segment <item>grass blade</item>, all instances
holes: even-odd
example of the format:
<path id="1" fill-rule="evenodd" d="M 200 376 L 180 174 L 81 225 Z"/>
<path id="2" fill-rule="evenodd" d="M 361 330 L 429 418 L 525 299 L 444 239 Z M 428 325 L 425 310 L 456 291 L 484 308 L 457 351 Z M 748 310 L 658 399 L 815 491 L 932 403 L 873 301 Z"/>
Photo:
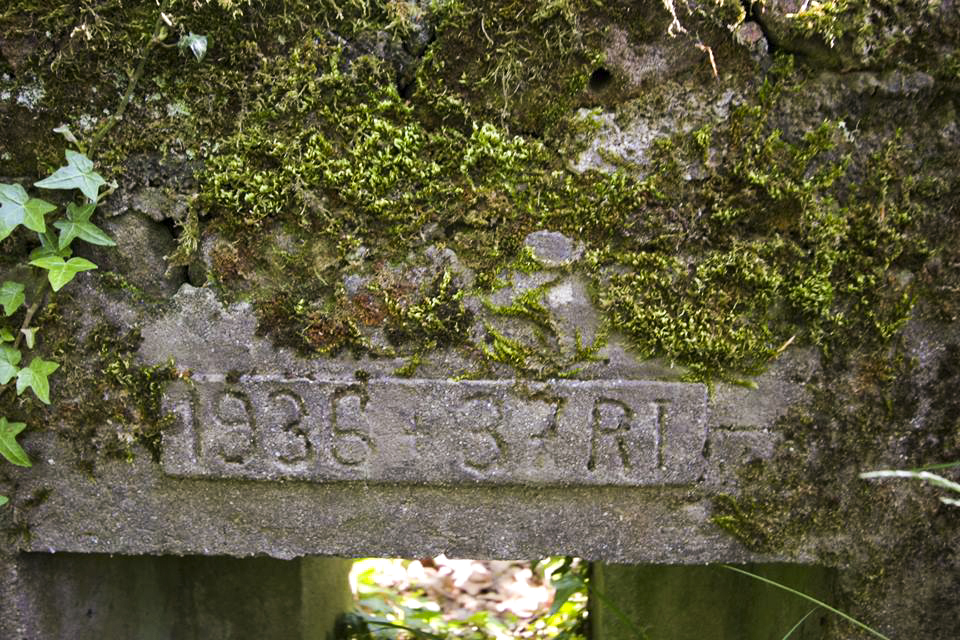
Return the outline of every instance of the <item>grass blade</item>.
<path id="1" fill-rule="evenodd" d="M 803 624 L 807 618 L 815 612 L 819 607 L 814 607 L 816 608 L 812 609 L 797 622 L 787 633 L 782 640 L 786 640 Z"/>
<path id="2" fill-rule="evenodd" d="M 733 567 L 729 565 L 720 565 L 721 567 L 734 572 L 742 574 L 798 596 L 822 607 L 883 640 L 891 640 L 888 637 L 841 611 L 813 597 L 774 581 L 741 569 Z"/>
<path id="3" fill-rule="evenodd" d="M 621 611 L 611 600 L 588 583 L 585 584 L 590 594 L 596 597 L 600 603 L 613 613 L 621 622 L 625 624 L 632 634 L 638 640 L 647 640 L 648 637 L 644 631 L 636 626 L 629 618 L 626 614 Z"/>
<path id="4" fill-rule="evenodd" d="M 913 469 L 911 470 L 917 472 L 924 471 L 935 471 L 945 469 L 955 468 L 960 467 L 960 461 L 956 462 L 945 463 L 926 465 L 919 468 Z"/>
<path id="5" fill-rule="evenodd" d="M 923 480 L 933 485 L 948 489 L 956 492 L 960 492 L 960 484 L 959 484 L 935 474 L 924 471 L 919 472 L 900 470 L 881 470 L 871 472 L 861 473 L 860 478 L 865 479 L 888 478 L 907 478 Z"/>

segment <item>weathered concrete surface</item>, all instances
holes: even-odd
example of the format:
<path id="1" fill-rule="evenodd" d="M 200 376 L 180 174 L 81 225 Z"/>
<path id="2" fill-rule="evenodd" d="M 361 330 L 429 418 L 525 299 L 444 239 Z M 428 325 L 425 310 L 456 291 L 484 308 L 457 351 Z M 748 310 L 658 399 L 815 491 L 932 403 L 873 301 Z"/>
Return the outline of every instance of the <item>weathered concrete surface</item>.
<path id="1" fill-rule="evenodd" d="M 719 561 L 771 560 L 770 556 L 752 553 L 708 520 L 711 512 L 709 494 L 692 487 L 635 487 L 427 486 L 357 482 L 252 481 L 237 479 L 201 479 L 171 478 L 145 454 L 145 460 L 103 462 L 94 478 L 80 471 L 58 469 L 56 488 L 31 516 L 31 538 L 17 542 L 23 550 L 134 554 L 268 555 L 280 559 L 320 553 L 343 556 L 425 557 L 443 552 L 452 557 L 487 558 L 525 558 L 562 554 L 612 562 L 654 562 L 660 560 L 698 564 Z M 63 447 L 35 440 L 31 450 L 54 460 L 68 453 Z M 20 487 L 29 492 L 42 486 L 25 481 Z"/>
<path id="2" fill-rule="evenodd" d="M 5 558 L 0 593 L 0 635 L 7 640 L 47 640 L 57 638 L 76 640 L 261 640 L 332 640 L 335 617 L 351 607 L 351 597 L 346 578 L 350 564 L 347 560 L 332 558 L 303 558 L 287 561 L 264 558 L 237 559 L 202 556 L 174 557 L 142 556 L 135 557 L 37 553 Z"/>
<path id="3" fill-rule="evenodd" d="M 6 550 L 299 556 L 312 553 L 419 555 L 436 552 L 492 557 L 569 553 L 597 560 L 650 563 L 805 559 L 843 569 L 837 583 L 851 610 L 892 636 L 953 639 L 960 624 L 957 535 L 960 514 L 926 486 L 858 480 L 857 473 L 881 467 L 917 467 L 959 458 L 960 235 L 957 230 L 959 13 L 952 2 L 638 2 L 264 2 L 176 2 L 175 31 L 208 32 L 214 44 L 203 64 L 184 63 L 174 48 L 154 48 L 123 120 L 99 146 L 98 170 L 120 183 L 95 218 L 123 241 L 38 312 L 39 355 L 59 360 L 50 408 L 7 385 L 0 390 L 3 416 L 31 424 L 21 439 L 35 466 L 27 471 L 0 464 L 0 489 L 13 500 L 0 514 Z M 85 142 L 115 109 L 156 17 L 156 3 L 66 3 L 61 0 L 12 0 L 0 15 L 0 173 L 28 186 L 62 160 L 64 143 L 50 129 L 66 122 Z M 658 426 L 647 390 L 683 388 L 698 396 L 696 418 L 683 423 L 684 448 L 673 459 L 670 417 Z M 522 404 L 517 382 L 565 400 L 583 427 L 556 421 L 564 439 L 538 461 L 528 437 L 550 431 L 550 402 Z M 0 277 L 20 279 L 37 238 L 19 229 L 1 245 Z M 173 359 L 177 382 L 163 389 L 147 369 Z M 147 421 L 164 391 L 178 422 Z M 470 387 L 489 397 L 458 413 Z M 416 415 L 431 429 L 417 456 Z M 22 309 L 2 325 L 16 335 Z M 608 389 L 618 403 L 596 406 Z M 418 384 L 427 401 L 410 399 Z"/>
<path id="4" fill-rule="evenodd" d="M 668 379 L 671 371 L 638 362 L 613 341 L 583 380 L 521 381 L 515 379 L 457 380 L 437 376 L 438 366 L 452 374 L 463 364 L 455 353 L 436 359 L 431 378 L 405 379 L 392 375 L 402 359 L 304 359 L 255 335 L 255 319 L 249 304 L 223 305 L 210 290 L 183 285 L 171 308 L 143 325 L 140 353 L 145 363 L 162 363 L 173 357 L 184 378 L 165 386 L 164 403 L 176 419 L 164 429 L 158 459 L 139 449 L 128 459 L 100 459 L 92 474 L 68 464 L 71 444 L 50 433 L 29 433 L 24 443 L 37 466 L 18 475 L 19 492 L 46 496 L 30 513 L 30 537 L 14 541 L 17 548 L 33 551 L 136 554 L 264 555 L 286 559 L 309 555 L 422 557 L 443 552 L 453 557 L 514 558 L 566 555 L 619 563 L 675 562 L 685 564 L 786 559 L 750 551 L 711 522 L 713 495 L 736 487 L 731 471 L 745 460 L 769 453 L 777 436 L 771 429 L 783 406 L 770 394 L 803 394 L 796 382 L 817 368 L 811 358 L 788 357 L 756 380 L 763 393 L 740 393 L 737 387 L 718 386 L 710 398 L 705 385 Z M 90 288 L 90 302 L 122 321 L 131 311 Z M 590 307 L 583 291 L 570 287 L 564 305 Z"/>
<path id="5" fill-rule="evenodd" d="M 361 383 L 260 374 L 228 380 L 226 375 L 194 372 L 190 381 L 167 390 L 167 406 L 179 414 L 179 424 L 164 433 L 163 469 L 169 475 L 194 477 L 344 481 L 438 485 L 458 484 L 583 485 L 672 485 L 696 483 L 705 468 L 707 393 L 704 385 L 647 381 L 463 381 L 380 378 Z"/>

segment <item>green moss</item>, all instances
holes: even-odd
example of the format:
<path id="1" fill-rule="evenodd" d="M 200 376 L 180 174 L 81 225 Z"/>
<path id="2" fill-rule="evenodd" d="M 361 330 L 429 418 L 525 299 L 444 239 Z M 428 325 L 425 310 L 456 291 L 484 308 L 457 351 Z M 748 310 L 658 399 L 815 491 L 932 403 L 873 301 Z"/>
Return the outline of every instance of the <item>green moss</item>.
<path id="1" fill-rule="evenodd" d="M 516 131 L 541 135 L 565 119 L 573 107 L 584 101 L 589 76 L 601 59 L 599 48 L 601 32 L 592 19 L 600 6 L 587 0 L 562 0 L 533 4 L 522 0 L 493 0 L 478 4 L 452 0 L 439 4 L 435 18 L 438 24 L 435 43 L 426 54 L 416 78 L 414 99 L 430 108 L 426 117 L 467 129 L 472 121 L 486 121 L 514 127 Z"/>
<path id="2" fill-rule="evenodd" d="M 614 326 L 626 331 L 643 356 L 664 355 L 687 368 L 695 379 L 756 374 L 790 343 L 814 343 L 832 355 L 873 348 L 890 340 L 908 318 L 913 298 L 908 285 L 894 278 L 895 265 L 913 260 L 925 251 L 916 229 L 916 181 L 904 173 L 904 158 L 910 153 L 895 139 L 870 157 L 860 159 L 861 182 L 853 185 L 848 177 L 854 147 L 851 135 L 841 121 L 824 121 L 819 127 L 788 141 L 770 122 L 783 102 L 794 98 L 803 85 L 786 79 L 767 82 L 755 104 L 738 107 L 726 121 L 658 146 L 658 171 L 647 183 L 657 195 L 654 211 L 647 210 L 644 220 L 625 220 L 626 233 L 645 236 L 645 244 L 625 251 L 605 250 L 590 254 L 589 260 L 601 274 L 596 286 L 598 301 Z M 705 163 L 705 144 L 724 151 L 723 162 Z M 692 182 L 684 177 L 689 167 L 699 165 L 707 177 Z M 788 67 L 776 73 L 790 78 Z"/>
<path id="3" fill-rule="evenodd" d="M 303 304 L 298 303 L 294 313 L 306 317 L 306 325 L 302 331 L 302 336 L 305 341 L 314 351 L 324 354 L 335 354 L 346 348 L 354 353 L 362 351 L 364 347 L 364 340 L 356 319 L 350 312 L 348 299 L 342 289 L 338 289 L 335 300 L 326 308 L 306 311 Z"/>
<path id="4" fill-rule="evenodd" d="M 503 126 L 473 121 L 466 106 L 459 111 L 469 124 L 468 131 L 436 124 L 424 114 L 422 100 L 411 105 L 401 97 L 382 60 L 362 56 L 346 63 L 344 47 L 317 33 L 284 56 L 265 59 L 251 84 L 239 90 L 246 107 L 236 129 L 216 143 L 201 178 L 200 210 L 208 212 L 218 233 L 232 239 L 230 259 L 215 255 L 215 275 L 232 289 L 252 291 L 263 326 L 286 342 L 326 352 L 347 346 L 363 348 L 359 326 L 384 321 L 394 343 L 463 332 L 455 318 L 432 318 L 430 309 L 413 304 L 404 311 L 383 297 L 360 309 L 335 290 L 342 268 L 353 263 L 363 272 L 382 260 L 404 261 L 428 229 L 481 275 L 480 284 L 488 287 L 505 264 L 523 262 L 522 238 L 531 230 L 550 227 L 582 240 L 594 248 L 591 258 L 597 300 L 613 325 L 627 332 L 642 355 L 666 357 L 686 367 L 694 379 L 733 378 L 761 371 L 785 344 L 797 338 L 834 350 L 857 331 L 880 343 L 895 334 L 910 308 L 909 291 L 891 285 L 889 274 L 898 257 L 916 250 L 906 235 L 912 215 L 905 189 L 891 189 L 897 172 L 897 144 L 867 164 L 866 178 L 857 187 L 845 179 L 854 145 L 842 122 L 828 122 L 788 141 L 770 122 L 779 107 L 802 90 L 790 65 L 781 61 L 752 102 L 737 108 L 727 120 L 659 143 L 653 174 L 641 180 L 624 172 L 574 174 L 563 168 L 565 151 L 528 137 L 509 135 Z M 279 224 L 313 246 L 327 246 L 319 271 L 306 250 L 286 256 L 280 268 L 262 247 L 263 233 Z M 708 177 L 693 182 L 683 177 L 691 165 L 700 165 Z M 721 164 L 710 163 L 712 148 L 725 150 Z M 249 283 L 251 273 L 272 274 Z"/>
<path id="5" fill-rule="evenodd" d="M 722 496 L 714 502 L 714 522 L 731 532 L 755 550 L 782 551 L 810 546 L 838 535 L 868 540 L 880 528 L 906 539 L 922 528 L 925 537 L 936 536 L 936 519 L 950 516 L 948 510 L 929 512 L 937 497 L 918 486 L 900 505 L 896 514 L 889 512 L 887 498 L 898 487 L 857 480 L 857 471 L 888 467 L 890 456 L 900 457 L 896 464 L 903 468 L 917 468 L 933 462 L 955 460 L 960 456 L 953 412 L 958 408 L 952 388 L 957 379 L 957 346 L 951 343 L 936 364 L 937 376 L 918 390 L 912 362 L 899 351 L 863 359 L 857 369 L 832 371 L 829 385 L 814 387 L 814 400 L 806 407 L 795 407 L 777 426 L 784 439 L 772 460 L 746 465 L 739 470 L 741 496 Z M 923 435 L 918 434 L 914 421 L 921 402 L 935 409 L 928 414 Z"/>
<path id="6" fill-rule="evenodd" d="M 512 339 L 504 335 L 488 324 L 485 329 L 490 337 L 490 345 L 482 347 L 486 357 L 493 362 L 505 364 L 519 371 L 529 371 L 528 360 L 535 357 L 535 353 L 531 348 L 517 340 Z"/>
<path id="7" fill-rule="evenodd" d="M 99 282 L 103 284 L 106 288 L 121 291 L 127 294 L 134 300 L 139 303 L 156 304 L 163 302 L 161 298 L 148 294 L 138 287 L 130 282 L 120 273 L 112 271 L 103 271 L 99 273 Z"/>
<path id="8" fill-rule="evenodd" d="M 543 305 L 542 301 L 545 294 L 553 283 L 552 281 L 523 292 L 514 297 L 510 304 L 504 305 L 494 305 L 488 301 L 484 301 L 486 308 L 495 315 L 499 316 L 520 318 L 531 322 L 541 330 L 556 336 L 556 330 L 551 314 Z"/>
<path id="9" fill-rule="evenodd" d="M 170 418 L 162 409 L 162 393 L 167 383 L 183 374 L 170 363 L 144 367 L 135 360 L 141 339 L 137 329 L 123 333 L 107 323 L 96 324 L 89 332 L 81 333 L 81 322 L 72 314 L 78 306 L 62 291 L 58 300 L 45 305 L 34 320 L 40 337 L 36 354 L 59 363 L 60 367 L 51 379 L 51 405 L 46 405 L 28 395 L 16 396 L 12 385 L 4 386 L 2 402 L 8 419 L 26 422 L 33 428 L 54 430 L 69 443 L 76 464 L 89 469 L 103 456 L 126 457 L 133 455 L 136 446 L 143 446 L 158 460 L 161 430 L 169 424 Z"/>
<path id="10" fill-rule="evenodd" d="M 423 358 L 420 352 L 416 352 L 408 358 L 408 360 L 405 364 L 399 367 L 394 371 L 394 375 L 404 378 L 411 378 L 416 372 L 423 362 Z"/>
<path id="11" fill-rule="evenodd" d="M 452 271 L 444 270 L 425 286 L 418 296 L 413 299 L 388 294 L 385 299 L 387 309 L 386 332 L 388 338 L 395 343 L 411 341 L 418 345 L 418 349 L 424 351 L 463 343 L 467 339 L 474 315 L 462 305 L 465 291 L 455 286 Z"/>
<path id="12" fill-rule="evenodd" d="M 613 274 L 599 296 L 600 307 L 610 315 L 612 325 L 630 334 L 643 357 L 651 357 L 666 354 L 677 363 L 689 368 L 694 378 L 702 379 L 718 372 L 757 373 L 765 367 L 780 346 L 770 327 L 775 321 L 774 297 L 782 285 L 782 278 L 764 257 L 758 247 L 745 244 L 708 256 L 694 266 L 685 265 L 680 259 L 653 254 L 633 254 L 623 263 L 631 270 L 623 274 Z"/>
<path id="13" fill-rule="evenodd" d="M 420 28 L 408 5 L 356 2 L 183 7 L 183 23 L 212 35 L 211 59 L 203 68 L 178 59 L 152 61 L 146 73 L 161 102 L 190 104 L 191 117 L 161 115 L 130 141 L 121 129 L 109 152 L 119 156 L 141 145 L 181 143 L 205 159 L 199 193 L 175 260 L 187 263 L 204 234 L 217 233 L 211 278 L 229 298 L 252 298 L 262 332 L 305 353 L 367 350 L 365 328 L 383 326 L 394 343 L 454 344 L 464 336 L 467 317 L 451 289 L 413 295 L 384 287 L 348 297 L 340 286 L 344 273 L 382 273 L 385 262 L 404 265 L 430 241 L 448 246 L 477 274 L 479 287 L 491 288 L 506 265 L 533 267 L 520 243 L 528 232 L 544 228 L 556 229 L 588 244 L 595 297 L 611 325 L 625 332 L 642 355 L 671 358 L 698 379 L 735 378 L 760 371 L 789 342 L 818 344 L 829 352 L 847 350 L 853 338 L 879 344 L 896 334 L 911 306 L 910 290 L 893 277 L 898 262 L 918 253 L 910 238 L 912 184 L 899 175 L 903 151 L 895 142 L 874 160 L 858 158 L 855 181 L 848 174 L 857 152 L 842 122 L 830 120 L 802 135 L 786 136 L 775 127 L 775 114 L 803 91 L 795 71 L 781 60 L 751 100 L 726 119 L 657 143 L 653 171 L 642 180 L 625 172 L 576 174 L 565 168 L 577 129 L 573 108 L 591 102 L 584 83 L 598 61 L 600 34 L 592 25 L 615 16 L 632 34 L 653 28 L 626 11 L 573 0 L 537 6 L 506 0 L 470 6 L 454 1 L 432 7 L 436 36 L 418 59 L 396 53 Z M 133 57 L 151 14 L 111 5 L 98 8 L 105 20 L 87 44 L 59 54 L 41 47 L 36 56 L 58 56 L 56 69 L 80 78 L 104 71 L 108 55 Z M 87 18 L 61 5 L 47 18 L 62 34 Z M 365 55 L 371 36 L 386 33 L 387 59 Z M 549 333 L 547 316 L 530 305 L 516 310 Z M 713 21 L 740 21 L 742 8 L 724 3 Z M 40 5 L 20 4 L 0 19 L 35 13 Z M 265 19 L 267 37 L 253 38 L 253 24 Z M 704 179 L 687 180 L 690 167 L 699 167 Z"/>
<path id="14" fill-rule="evenodd" d="M 887 68 L 899 66 L 924 68 L 932 72 L 941 65 L 942 50 L 933 44 L 939 38 L 930 36 L 941 28 L 941 8 L 938 3 L 921 0 L 825 0 L 804 5 L 802 10 L 788 17 L 783 26 L 785 32 L 778 34 L 786 46 L 795 46 L 820 62 L 844 68 Z M 797 39 L 797 35 L 826 44 L 825 50 L 815 49 Z"/>
<path id="15" fill-rule="evenodd" d="M 132 456 L 132 445 L 137 442 L 151 452 L 155 459 L 159 460 L 161 431 L 173 418 L 162 410 L 162 394 L 168 382 L 180 376 L 171 362 L 147 367 L 136 363 L 135 354 L 141 339 L 138 331 L 134 330 L 121 336 L 114 327 L 101 323 L 87 338 L 85 348 L 90 357 L 73 370 L 68 372 L 64 382 L 57 381 L 61 397 L 71 397 L 76 399 L 58 403 L 57 409 L 66 412 L 69 431 L 66 435 L 76 441 L 82 459 L 96 460 L 94 451 L 82 451 L 86 447 L 100 449 L 99 454 Z M 80 392 L 73 396 L 65 396 L 72 391 Z"/>

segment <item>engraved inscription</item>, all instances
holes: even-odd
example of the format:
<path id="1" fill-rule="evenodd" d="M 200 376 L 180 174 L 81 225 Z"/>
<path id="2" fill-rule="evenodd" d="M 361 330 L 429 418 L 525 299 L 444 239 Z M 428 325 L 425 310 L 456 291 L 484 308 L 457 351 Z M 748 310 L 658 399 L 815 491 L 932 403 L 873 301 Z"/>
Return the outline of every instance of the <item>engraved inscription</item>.
<path id="1" fill-rule="evenodd" d="M 331 452 L 334 459 L 340 464 L 348 467 L 361 465 L 367 461 L 374 447 L 365 418 L 366 396 L 363 392 L 349 388 L 335 391 L 332 403 L 332 423 L 333 443 Z"/>
<path id="2" fill-rule="evenodd" d="M 498 430 L 503 423 L 503 411 L 498 400 L 493 397 L 481 394 L 467 399 L 457 410 L 458 422 L 468 430 L 467 441 L 464 453 L 464 464 L 469 468 L 480 471 L 486 471 L 506 455 L 506 442 Z"/>
<path id="3" fill-rule="evenodd" d="M 312 457 L 312 448 L 303 420 L 307 413 L 304 402 L 300 396 L 287 388 L 268 393 L 268 405 L 275 427 L 269 431 L 271 435 L 267 440 L 266 450 L 272 453 L 278 461 L 287 466 L 295 466 L 306 461 Z"/>
<path id="4" fill-rule="evenodd" d="M 563 398 L 543 394 L 532 399 L 523 407 L 524 422 L 531 431 L 527 443 L 530 448 L 533 465 L 537 468 L 542 468 L 549 463 L 555 463 L 556 459 L 552 455 L 551 450 L 556 444 L 559 429 L 558 422 L 563 404 Z"/>
<path id="5" fill-rule="evenodd" d="M 217 439 L 214 445 L 214 450 L 226 463 L 243 464 L 254 451 L 256 445 L 255 428 L 252 405 L 248 396 L 244 392 L 233 390 L 224 390 L 217 394 L 213 400 L 214 406 L 213 414 L 216 422 L 222 429 L 222 436 Z"/>
<path id="6" fill-rule="evenodd" d="M 591 452 L 587 467 L 591 472 L 601 465 L 619 464 L 626 469 L 631 469 L 632 465 L 630 440 L 635 433 L 631 433 L 633 418 L 633 410 L 621 401 L 601 397 L 595 403 L 592 414 L 591 429 Z"/>
<path id="7" fill-rule="evenodd" d="M 164 434 L 162 462 L 165 472 L 174 476 L 294 479 L 320 482 L 346 481 L 455 484 L 462 483 L 549 485 L 624 485 L 679 484 L 695 482 L 704 468 L 703 448 L 707 437 L 707 397 L 704 385 L 642 381 L 558 381 L 518 383 L 510 380 L 477 381 L 373 379 L 363 383 L 261 375 L 244 377 L 228 382 L 220 374 L 194 374 L 192 382 L 172 385 L 164 402 L 180 419 Z"/>

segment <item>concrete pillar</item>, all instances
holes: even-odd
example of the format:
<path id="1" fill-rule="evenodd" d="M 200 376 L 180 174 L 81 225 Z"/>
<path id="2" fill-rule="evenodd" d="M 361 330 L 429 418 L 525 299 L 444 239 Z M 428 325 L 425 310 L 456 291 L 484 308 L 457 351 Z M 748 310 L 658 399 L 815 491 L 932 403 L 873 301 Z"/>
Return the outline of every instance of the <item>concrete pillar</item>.
<path id="1" fill-rule="evenodd" d="M 593 640 L 767 640 L 779 640 L 816 605 L 754 579 L 715 566 L 619 565 L 597 564 L 593 566 L 590 613 Z M 833 604 L 834 579 L 833 570 L 810 565 L 764 564 L 739 567 Z M 790 636 L 791 640 L 824 640 L 825 617 L 829 614 L 820 607 Z"/>
<path id="2" fill-rule="evenodd" d="M 334 619 L 352 606 L 347 577 L 351 561 L 345 559 L 313 557 L 287 561 L 268 558 L 122 556 L 59 554 L 22 554 L 5 559 L 0 584 L 0 637 L 11 640 L 104 640 L 331 640 Z"/>

